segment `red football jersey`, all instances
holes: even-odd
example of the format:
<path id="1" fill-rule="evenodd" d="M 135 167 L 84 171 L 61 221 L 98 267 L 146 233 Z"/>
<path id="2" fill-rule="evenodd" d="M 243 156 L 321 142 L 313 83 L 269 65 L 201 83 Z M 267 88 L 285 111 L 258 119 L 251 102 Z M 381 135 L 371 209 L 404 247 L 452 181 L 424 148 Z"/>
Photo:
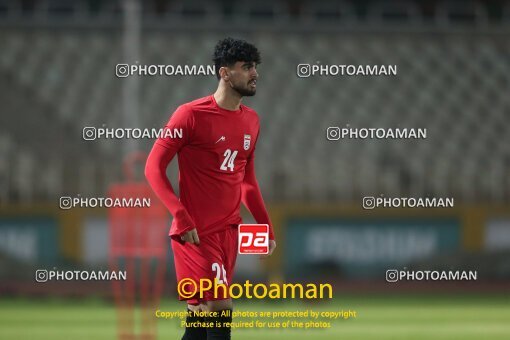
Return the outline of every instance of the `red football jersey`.
<path id="1" fill-rule="evenodd" d="M 164 129 L 170 129 L 165 137 L 157 139 L 156 143 L 178 153 L 180 201 L 186 209 L 196 226 L 198 234 L 202 236 L 225 229 L 228 225 L 241 223 L 240 211 L 241 197 L 241 185 L 243 181 L 247 163 L 253 160 L 255 147 L 259 132 L 259 119 L 257 113 L 252 109 L 242 104 L 237 111 L 226 110 L 218 106 L 212 95 L 182 105 L 174 112 Z M 170 231 L 170 236 L 178 235 L 187 226 L 182 224 L 187 222 L 179 221 L 179 216 L 175 216 Z M 268 223 L 268 221 L 258 223 Z"/>

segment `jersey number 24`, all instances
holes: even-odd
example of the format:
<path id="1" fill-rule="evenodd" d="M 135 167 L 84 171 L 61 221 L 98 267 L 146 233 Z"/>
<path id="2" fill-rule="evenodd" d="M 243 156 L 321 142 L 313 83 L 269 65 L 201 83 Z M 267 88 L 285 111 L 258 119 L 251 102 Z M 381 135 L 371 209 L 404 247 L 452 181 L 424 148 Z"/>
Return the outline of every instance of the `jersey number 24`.
<path id="1" fill-rule="evenodd" d="M 223 153 L 224 159 L 220 167 L 221 170 L 228 171 L 226 170 L 234 171 L 234 160 L 238 153 L 237 149 L 233 151 L 229 149 L 228 149 Z"/>

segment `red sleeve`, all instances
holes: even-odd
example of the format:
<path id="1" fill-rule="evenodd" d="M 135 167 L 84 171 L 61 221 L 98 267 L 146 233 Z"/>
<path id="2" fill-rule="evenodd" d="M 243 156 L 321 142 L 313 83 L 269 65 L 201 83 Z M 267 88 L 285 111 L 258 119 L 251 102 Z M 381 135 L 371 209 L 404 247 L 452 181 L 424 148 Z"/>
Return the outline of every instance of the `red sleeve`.
<path id="1" fill-rule="evenodd" d="M 181 105 L 172 115 L 164 128 L 165 133 L 163 137 L 158 139 L 156 143 L 164 146 L 173 151 L 177 152 L 184 146 L 189 143 L 193 135 L 194 123 L 193 110 L 186 105 Z"/>
<path id="2" fill-rule="evenodd" d="M 178 133 L 174 133 L 172 138 L 168 137 L 158 139 L 155 143 L 148 157 L 145 169 L 145 175 L 148 182 L 155 193 L 173 216 L 174 220 L 169 236 L 175 237 L 180 240 L 180 235 L 196 227 L 191 217 L 176 195 L 169 180 L 166 175 L 166 170 L 168 165 L 177 153 L 189 140 L 193 125 L 191 111 L 181 105 L 172 116 L 165 128 L 176 129 L 182 132 L 182 136 Z"/>
<path id="3" fill-rule="evenodd" d="M 242 202 L 254 217 L 257 223 L 262 224 L 269 224 L 269 239 L 274 241 L 274 236 L 272 224 L 265 206 L 263 198 L 256 178 L 254 162 L 254 154 L 253 151 L 248 159 L 245 170 L 245 176 L 242 185 Z"/>

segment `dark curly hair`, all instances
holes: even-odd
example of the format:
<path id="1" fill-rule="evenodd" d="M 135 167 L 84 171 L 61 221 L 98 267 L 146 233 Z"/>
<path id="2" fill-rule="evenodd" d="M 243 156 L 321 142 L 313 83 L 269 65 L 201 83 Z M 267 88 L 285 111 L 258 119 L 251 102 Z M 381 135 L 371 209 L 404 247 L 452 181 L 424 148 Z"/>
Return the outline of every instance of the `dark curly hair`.
<path id="1" fill-rule="evenodd" d="M 255 46 L 243 40 L 228 37 L 219 41 L 218 42 L 215 47 L 213 57 L 217 78 L 220 79 L 219 69 L 226 66 L 229 67 L 233 66 L 237 61 L 250 62 L 255 62 L 257 65 L 261 63 L 260 53 Z"/>

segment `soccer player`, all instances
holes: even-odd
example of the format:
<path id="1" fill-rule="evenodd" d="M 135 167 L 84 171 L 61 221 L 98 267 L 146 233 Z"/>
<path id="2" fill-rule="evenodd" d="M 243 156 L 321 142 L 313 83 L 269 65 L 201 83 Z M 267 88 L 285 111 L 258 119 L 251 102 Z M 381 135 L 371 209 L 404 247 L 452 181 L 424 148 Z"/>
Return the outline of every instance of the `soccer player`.
<path id="1" fill-rule="evenodd" d="M 260 61 L 260 54 L 255 46 L 243 40 L 227 38 L 217 42 L 213 58 L 219 83 L 215 93 L 179 106 L 164 128 L 171 130 L 167 137 L 158 139 L 150 152 L 145 169 L 146 178 L 156 194 L 163 202 L 173 216 L 170 234 L 177 279 L 191 278 L 197 283 L 204 278 L 227 285 L 231 283 L 238 250 L 238 224 L 242 223 L 240 215 L 240 202 L 244 204 L 259 224 L 269 224 L 269 256 L 276 247 L 271 223 L 255 176 L 254 153 L 259 134 L 259 119 L 256 111 L 240 103 L 243 97 L 255 95 L 258 75 L 256 68 Z M 187 300 L 189 311 L 219 312 L 217 318 L 188 316 L 186 324 L 198 321 L 223 325 L 232 321 L 232 300 L 227 296 L 213 296 L 212 292 L 206 292 L 202 300 L 197 294 Z M 230 327 L 186 327 L 183 339 L 230 339 Z M 166 168 L 176 154 L 178 155 L 180 200 L 176 195 L 166 175 Z"/>

